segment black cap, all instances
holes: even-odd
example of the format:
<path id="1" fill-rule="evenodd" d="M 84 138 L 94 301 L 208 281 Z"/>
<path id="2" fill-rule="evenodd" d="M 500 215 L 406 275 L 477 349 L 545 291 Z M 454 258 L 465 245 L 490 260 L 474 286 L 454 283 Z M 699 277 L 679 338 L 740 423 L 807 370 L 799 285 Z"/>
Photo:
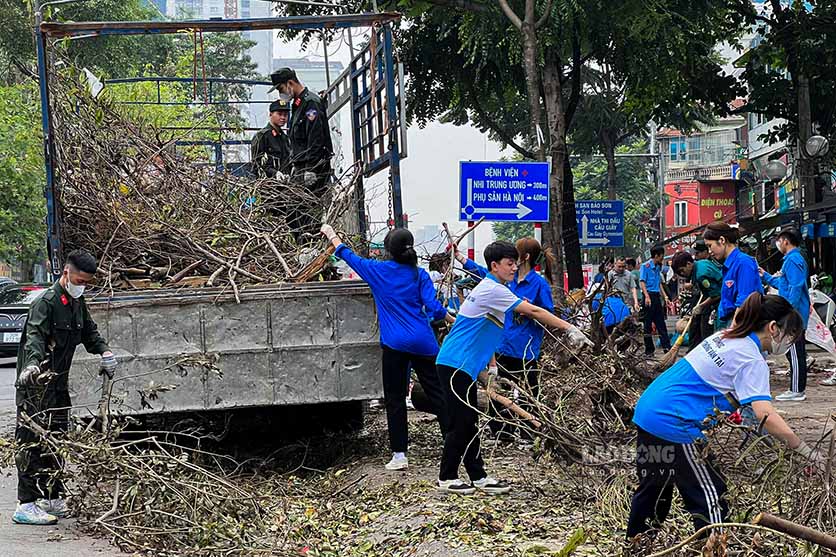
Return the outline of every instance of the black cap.
<path id="1" fill-rule="evenodd" d="M 283 84 L 292 79 L 298 82 L 298 79 L 294 70 L 288 67 L 281 68 L 271 73 L 270 77 L 273 87 L 267 93 L 271 92 L 277 89 L 278 85 Z"/>
<path id="2" fill-rule="evenodd" d="M 289 103 L 280 100 L 276 100 L 271 102 L 269 106 L 269 112 L 271 113 L 277 111 L 289 111 L 290 109 Z"/>
<path id="3" fill-rule="evenodd" d="M 708 250 L 707 246 L 704 240 L 700 239 L 695 242 L 694 246 L 695 252 L 707 252 Z"/>

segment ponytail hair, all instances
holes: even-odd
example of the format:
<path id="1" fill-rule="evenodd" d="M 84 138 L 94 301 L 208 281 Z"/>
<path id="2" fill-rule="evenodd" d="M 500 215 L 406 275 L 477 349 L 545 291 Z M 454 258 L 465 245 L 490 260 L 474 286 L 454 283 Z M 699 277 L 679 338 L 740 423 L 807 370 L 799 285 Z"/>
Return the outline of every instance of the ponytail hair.
<path id="1" fill-rule="evenodd" d="M 391 230 L 386 236 L 384 240 L 384 247 L 390 259 L 398 263 L 408 265 L 413 267 L 417 267 L 418 259 L 417 253 L 414 248 L 414 238 L 412 234 L 409 230 L 400 228 Z"/>
<path id="2" fill-rule="evenodd" d="M 785 298 L 775 295 L 764 295 L 756 292 L 749 295 L 737 311 L 733 320 L 732 327 L 726 330 L 722 334 L 724 338 L 743 338 L 754 332 L 760 331 L 771 322 L 775 320 L 779 329 L 792 338 L 797 339 L 804 331 L 803 321 L 800 315 Z"/>
<path id="3" fill-rule="evenodd" d="M 528 255 L 528 260 L 532 268 L 540 264 L 544 268 L 546 280 L 551 284 L 553 283 L 552 269 L 556 263 L 556 259 L 550 247 L 543 248 L 539 242 L 534 238 L 530 237 L 524 237 L 516 241 L 515 247 L 520 261 L 524 260 L 526 255 Z"/>
<path id="4" fill-rule="evenodd" d="M 721 237 L 725 238 L 726 242 L 732 244 L 737 244 L 739 237 L 739 230 L 722 221 L 716 221 L 707 225 L 703 235 L 704 240 L 718 241 Z"/>

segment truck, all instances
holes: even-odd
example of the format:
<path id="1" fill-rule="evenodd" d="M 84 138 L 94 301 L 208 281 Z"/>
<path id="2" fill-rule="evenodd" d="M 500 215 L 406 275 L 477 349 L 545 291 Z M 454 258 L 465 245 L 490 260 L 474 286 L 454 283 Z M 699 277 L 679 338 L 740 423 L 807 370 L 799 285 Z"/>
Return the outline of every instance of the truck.
<path id="1" fill-rule="evenodd" d="M 331 421 L 354 427 L 362 423 L 363 402 L 382 397 L 380 348 L 373 301 L 367 285 L 357 281 L 324 282 L 249 286 L 237 293 L 217 288 L 158 289 L 102 292 L 87 301 L 92 315 L 121 365 L 109 388 L 109 413 L 147 417 L 254 409 L 315 407 Z M 348 67 L 326 90 L 329 116 L 348 104 L 352 115 L 354 164 L 362 163 L 364 178 L 387 168 L 395 211 L 394 226 L 403 226 L 399 163 L 406 150 L 398 147 L 403 134 L 402 87 L 392 53 L 392 25 L 398 14 L 372 14 L 227 20 L 61 23 L 36 21 L 36 29 L 46 158 L 47 242 L 51 268 L 56 277 L 62 268 L 61 213 L 56 192 L 61 186 L 50 155 L 54 152 L 47 68 L 50 42 L 69 37 L 83 40 L 108 35 L 174 33 L 184 30 L 210 32 L 286 28 L 318 29 L 363 26 L 375 28 L 375 39 L 355 55 Z M 98 358 L 78 347 L 69 379 L 75 414 L 82 416 L 98 415 L 103 391 Z M 365 233 L 364 198 L 359 194 L 355 226 L 360 235 Z"/>

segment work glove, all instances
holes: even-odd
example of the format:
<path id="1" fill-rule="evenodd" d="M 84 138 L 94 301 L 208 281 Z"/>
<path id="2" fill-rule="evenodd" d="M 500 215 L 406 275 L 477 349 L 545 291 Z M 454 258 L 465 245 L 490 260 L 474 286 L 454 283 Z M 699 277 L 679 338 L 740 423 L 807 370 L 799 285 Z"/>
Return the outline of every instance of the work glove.
<path id="1" fill-rule="evenodd" d="M 17 380 L 17 385 L 20 387 L 34 387 L 40 385 L 39 381 L 42 375 L 41 370 L 38 365 L 32 364 L 25 367 L 21 372 Z"/>
<path id="2" fill-rule="evenodd" d="M 692 315 L 694 316 L 698 316 L 702 314 L 705 308 L 706 307 L 701 304 L 699 304 L 693 308 Z"/>
<path id="3" fill-rule="evenodd" d="M 338 237 L 332 226 L 324 223 L 321 227 L 320 231 L 326 238 L 329 242 Z"/>
<path id="4" fill-rule="evenodd" d="M 497 380 L 498 376 L 498 367 L 496 366 L 489 366 L 488 369 L 488 375 L 489 381 L 493 382 Z"/>
<path id="5" fill-rule="evenodd" d="M 306 186 L 311 186 L 317 181 L 317 177 L 314 173 L 309 171 L 305 171 L 302 176 L 303 180 L 303 184 Z"/>
<path id="6" fill-rule="evenodd" d="M 567 334 L 569 341 L 573 346 L 581 348 L 587 346 L 591 347 L 593 344 L 591 340 L 581 331 L 576 326 L 572 325 L 570 329 L 567 332 Z"/>
<path id="7" fill-rule="evenodd" d="M 100 374 L 106 374 L 109 379 L 113 379 L 116 368 L 118 364 L 114 354 L 109 351 L 102 353 L 101 367 L 100 370 Z"/>
<path id="8" fill-rule="evenodd" d="M 811 447 L 803 441 L 794 450 L 805 459 L 810 461 L 811 463 L 819 465 L 824 463 L 824 455 L 817 449 Z"/>

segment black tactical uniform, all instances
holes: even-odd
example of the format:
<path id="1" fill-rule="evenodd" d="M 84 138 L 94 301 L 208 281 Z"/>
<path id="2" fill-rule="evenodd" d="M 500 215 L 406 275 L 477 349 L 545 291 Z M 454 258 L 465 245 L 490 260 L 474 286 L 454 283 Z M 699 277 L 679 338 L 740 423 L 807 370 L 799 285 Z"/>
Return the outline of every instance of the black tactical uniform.
<path id="1" fill-rule="evenodd" d="M 279 172 L 285 174 L 289 173 L 291 166 L 291 146 L 289 138 L 283 129 L 274 127 L 270 122 L 265 127 L 258 131 L 253 138 L 251 145 L 251 170 L 255 175 L 273 177 Z M 269 112 L 280 111 L 289 111 L 289 105 L 274 100 L 270 105 Z"/>
<path id="2" fill-rule="evenodd" d="M 290 126 L 291 156 L 295 173 L 313 172 L 316 176 L 316 182 L 311 188 L 315 194 L 320 195 L 328 182 L 331 172 L 330 160 L 333 154 L 333 149 L 327 116 L 322 99 L 316 94 L 305 88 L 299 97 L 294 99 Z"/>
<path id="3" fill-rule="evenodd" d="M 18 451 L 16 461 L 18 472 L 18 498 L 21 504 L 35 501 L 39 498 L 54 499 L 63 495 L 63 485 L 55 473 L 62 466 L 59 456 L 44 451 L 37 445 L 38 436 L 21 423 L 20 415 L 24 412 L 48 431 L 66 431 L 71 403 L 68 388 L 68 374 L 76 347 L 82 343 L 90 354 L 101 354 L 110 350 L 90 315 L 83 296 L 74 300 L 57 281 L 31 304 L 19 347 L 17 362 L 17 378 L 28 365 L 36 365 L 57 375 L 45 386 L 29 386 L 17 385 L 16 398 L 18 421 L 15 434 Z"/>

